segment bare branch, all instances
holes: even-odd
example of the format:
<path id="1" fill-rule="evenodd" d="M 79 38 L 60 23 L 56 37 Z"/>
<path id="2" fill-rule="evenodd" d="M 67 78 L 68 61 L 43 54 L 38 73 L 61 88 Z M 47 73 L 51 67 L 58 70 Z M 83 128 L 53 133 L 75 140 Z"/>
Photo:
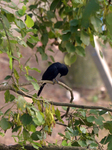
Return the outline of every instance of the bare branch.
<path id="1" fill-rule="evenodd" d="M 112 112 L 112 109 L 100 106 L 93 106 L 79 105 L 74 104 L 70 103 L 63 103 L 50 101 L 46 101 L 48 102 L 52 105 L 59 106 L 74 107 L 76 108 L 89 109 L 100 109 L 105 110 L 111 112 Z M 11 90 L 17 93 L 26 97 L 28 97 L 32 99 L 33 98 L 34 98 L 33 96 L 26 93 L 22 93 L 24 92 L 18 90 L 17 92 L 15 89 L 11 86 L 13 85 L 8 85 L 10 86 L 2 86 L 0 87 L 0 91 Z M 74 100 L 73 99 L 73 96 L 72 89 L 67 86 L 63 83 L 61 82 L 59 82 L 55 84 L 58 84 L 64 87 L 68 90 L 70 91 L 71 95 L 71 100 L 70 101 Z M 52 81 L 44 80 L 42 81 L 38 81 L 39 85 L 41 83 L 48 83 L 53 84 L 53 82 Z M 20 84 L 20 86 L 32 85 L 30 84 L 32 83 L 28 82 L 24 84 Z M 35 98 L 38 102 L 39 101 L 45 101 L 43 99 Z M 65 115 L 64 113 L 63 118 Z"/>
<path id="2" fill-rule="evenodd" d="M 38 149 L 41 150 L 86 150 L 86 148 L 76 147 L 72 146 L 74 147 L 70 146 L 58 146 L 52 145 L 54 146 L 43 146 L 40 148 Z M 21 149 L 21 145 L 17 144 L 16 145 L 12 145 L 8 146 L 4 145 L 0 145 L 0 150 L 16 150 L 14 149 L 19 150 Z M 25 149 L 28 150 L 36 150 L 33 146 L 29 145 L 24 145 Z"/>

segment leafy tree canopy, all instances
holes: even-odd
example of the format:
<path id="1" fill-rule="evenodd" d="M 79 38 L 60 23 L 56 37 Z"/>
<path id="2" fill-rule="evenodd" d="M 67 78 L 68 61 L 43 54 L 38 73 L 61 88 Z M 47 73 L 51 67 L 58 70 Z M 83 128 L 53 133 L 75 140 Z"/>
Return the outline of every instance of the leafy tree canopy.
<path id="1" fill-rule="evenodd" d="M 60 52 L 65 53 L 64 62 L 69 66 L 76 61 L 77 55 L 85 56 L 85 49 L 90 43 L 94 48 L 94 36 L 97 36 L 103 40 L 104 44 L 108 42 L 112 47 L 112 7 L 111 0 L 105 1 L 107 0 L 37 0 L 29 2 L 28 0 L 22 0 L 18 2 L 10 0 L 2 0 L 0 3 L 0 54 L 5 53 L 9 59 L 9 66 L 12 74 L 5 76 L 5 82 L 1 83 L 0 91 L 5 91 L 4 96 L 6 105 L 11 103 L 12 105 L 6 112 L 2 112 L 4 107 L 0 108 L 0 117 L 1 115 L 0 126 L 1 130 L 0 135 L 4 137 L 4 131 L 11 129 L 15 141 L 21 145 L 28 143 L 32 144 L 33 147 L 37 149 L 43 145 L 45 145 L 46 134 L 50 136 L 56 123 L 62 125 L 66 128 L 65 133 L 66 134 L 58 133 L 63 139 L 61 145 L 64 146 L 74 146 L 96 149 L 103 149 L 103 144 L 108 144 L 108 150 L 110 150 L 112 146 L 112 121 L 105 121 L 104 114 L 108 111 L 111 119 L 111 114 L 112 110 L 104 108 L 100 111 L 98 107 L 93 109 L 93 107 L 88 110 L 83 106 L 80 108 L 76 108 L 72 104 L 72 113 L 69 112 L 69 107 L 63 107 L 66 115 L 61 115 L 59 108 L 55 109 L 53 105 L 59 106 L 58 103 L 48 102 L 43 98 L 37 98 L 36 94 L 32 95 L 28 93 L 30 92 L 27 88 L 23 88 L 23 85 L 27 85 L 31 84 L 37 92 L 39 88 L 37 81 L 33 76 L 29 75 L 29 70 L 40 72 L 37 68 L 32 68 L 26 63 L 30 61 L 31 55 L 23 66 L 20 59 L 23 59 L 22 52 L 20 46 L 27 47 L 33 51 L 35 47 L 37 49 L 34 52 L 35 60 L 38 64 L 38 54 L 40 54 L 43 61 L 48 60 L 50 57 L 51 62 L 55 62 L 55 58 L 46 52 L 49 51 L 54 52 L 54 49 L 48 49 L 46 48 L 50 40 L 52 39 L 51 45 L 57 45 Z M 98 136 L 100 130 L 105 128 L 109 133 L 103 137 L 101 141 L 96 141 L 96 136 Z M 23 72 L 26 79 L 30 82 L 20 85 L 19 81 L 21 72 Z M 23 96 L 30 97 L 35 105 L 26 102 Z M 71 92 L 71 103 L 73 98 L 71 89 L 62 83 L 57 83 L 60 84 Z M 18 62 L 19 70 L 14 66 L 15 62 Z M 63 117 L 66 117 L 68 124 L 63 121 Z M 11 90 L 17 94 L 11 94 Z M 37 128 L 41 126 L 41 131 Z M 18 109 L 15 111 L 14 106 Z M 14 32 L 18 33 L 18 37 Z M 39 42 L 41 46 L 37 46 Z M 68 106 L 66 105 L 60 104 L 62 106 Z"/>

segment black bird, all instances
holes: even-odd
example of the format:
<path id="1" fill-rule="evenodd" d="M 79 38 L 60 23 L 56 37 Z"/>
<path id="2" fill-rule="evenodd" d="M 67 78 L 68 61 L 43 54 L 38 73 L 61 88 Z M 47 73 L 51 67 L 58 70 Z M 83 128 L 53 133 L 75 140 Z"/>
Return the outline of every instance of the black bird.
<path id="1" fill-rule="evenodd" d="M 53 81 L 53 78 L 54 80 L 59 73 L 60 73 L 60 77 L 63 76 L 67 75 L 68 71 L 68 69 L 66 65 L 64 64 L 62 64 L 58 62 L 51 64 L 44 73 L 42 77 L 42 80 L 48 80 Z M 42 85 L 39 90 L 37 96 L 39 96 L 46 83 L 42 84 Z"/>

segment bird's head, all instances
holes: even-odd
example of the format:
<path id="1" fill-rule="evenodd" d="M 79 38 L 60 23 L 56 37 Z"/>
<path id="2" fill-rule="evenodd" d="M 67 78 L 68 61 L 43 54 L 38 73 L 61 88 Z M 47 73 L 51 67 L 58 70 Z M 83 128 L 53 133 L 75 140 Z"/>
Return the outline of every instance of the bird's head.
<path id="1" fill-rule="evenodd" d="M 60 77 L 67 75 L 68 71 L 68 69 L 66 65 L 63 64 L 62 63 L 59 71 L 60 73 Z"/>

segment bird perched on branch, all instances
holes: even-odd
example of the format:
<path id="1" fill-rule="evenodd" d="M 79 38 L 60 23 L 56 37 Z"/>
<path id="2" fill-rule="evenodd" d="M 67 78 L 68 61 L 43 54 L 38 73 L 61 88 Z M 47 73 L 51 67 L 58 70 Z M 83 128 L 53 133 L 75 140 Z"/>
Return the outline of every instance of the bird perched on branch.
<path id="1" fill-rule="evenodd" d="M 62 64 L 58 62 L 51 64 L 44 73 L 42 77 L 42 80 L 47 80 L 54 81 L 52 80 L 57 78 L 56 77 L 60 72 L 60 77 L 63 76 L 67 75 L 68 71 L 68 69 L 66 65 L 64 64 Z M 37 96 L 39 96 L 42 91 L 42 90 L 44 87 L 46 83 L 43 83 L 38 92 Z"/>

